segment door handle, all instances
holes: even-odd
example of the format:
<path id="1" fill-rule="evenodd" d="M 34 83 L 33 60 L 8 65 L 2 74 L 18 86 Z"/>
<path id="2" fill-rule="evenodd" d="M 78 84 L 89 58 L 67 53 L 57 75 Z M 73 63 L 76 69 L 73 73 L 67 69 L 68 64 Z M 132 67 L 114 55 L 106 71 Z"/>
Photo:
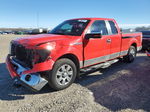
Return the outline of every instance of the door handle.
<path id="1" fill-rule="evenodd" d="M 107 43 L 111 43 L 111 39 L 107 39 Z"/>

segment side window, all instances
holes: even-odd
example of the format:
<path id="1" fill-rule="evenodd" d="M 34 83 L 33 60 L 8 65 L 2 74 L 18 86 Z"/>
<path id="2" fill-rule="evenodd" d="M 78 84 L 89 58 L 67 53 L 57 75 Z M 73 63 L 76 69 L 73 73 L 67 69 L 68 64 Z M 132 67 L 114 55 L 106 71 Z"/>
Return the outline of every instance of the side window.
<path id="1" fill-rule="evenodd" d="M 116 27 L 114 22 L 113 21 L 109 21 L 110 26 L 111 28 L 112 34 L 118 34 L 118 31 Z"/>
<path id="2" fill-rule="evenodd" d="M 101 20 L 98 20 L 94 22 L 91 26 L 88 32 L 89 33 L 101 33 L 103 35 L 108 35 L 107 27 L 106 26 L 105 21 Z"/>

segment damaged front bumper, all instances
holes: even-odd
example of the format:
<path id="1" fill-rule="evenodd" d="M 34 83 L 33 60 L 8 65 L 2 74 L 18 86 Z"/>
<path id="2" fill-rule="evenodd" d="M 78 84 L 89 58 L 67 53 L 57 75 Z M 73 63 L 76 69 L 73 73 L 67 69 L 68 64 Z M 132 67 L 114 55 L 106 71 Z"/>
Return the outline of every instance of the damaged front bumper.
<path id="1" fill-rule="evenodd" d="M 20 80 L 23 85 L 28 87 L 32 89 L 33 90 L 38 91 L 42 89 L 48 82 L 46 79 L 42 78 L 40 74 L 38 72 L 46 71 L 51 69 L 53 64 L 53 61 L 51 60 L 48 61 L 43 63 L 40 63 L 34 66 L 32 69 L 24 67 L 21 64 L 17 63 L 13 58 L 12 59 L 10 55 L 8 55 L 6 60 L 6 64 L 9 72 L 12 78 L 16 78 Z"/>

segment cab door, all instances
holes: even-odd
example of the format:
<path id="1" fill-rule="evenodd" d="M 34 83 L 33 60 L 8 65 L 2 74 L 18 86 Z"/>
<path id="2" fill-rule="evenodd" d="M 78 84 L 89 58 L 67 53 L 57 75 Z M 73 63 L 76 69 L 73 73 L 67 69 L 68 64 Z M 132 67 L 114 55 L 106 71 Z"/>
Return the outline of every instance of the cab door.
<path id="1" fill-rule="evenodd" d="M 97 20 L 95 21 L 94 21 L 92 25 L 90 27 L 87 32 L 87 34 L 94 34 L 98 33 L 102 35 L 101 36 L 100 38 L 84 38 L 83 41 L 84 61 L 84 68 L 85 66 L 89 66 L 91 65 L 100 63 L 105 61 L 109 59 L 110 58 L 109 54 L 110 54 L 111 41 L 109 40 L 111 40 L 110 36 L 108 32 L 108 28 L 106 26 L 106 22 L 103 20 Z"/>
<path id="2" fill-rule="evenodd" d="M 110 55 L 110 59 L 113 59 L 120 56 L 121 46 L 121 39 L 122 41 L 121 35 L 117 29 L 116 23 L 113 21 L 107 21 L 106 24 L 108 23 L 108 27 L 110 27 L 110 34 L 111 44 Z"/>

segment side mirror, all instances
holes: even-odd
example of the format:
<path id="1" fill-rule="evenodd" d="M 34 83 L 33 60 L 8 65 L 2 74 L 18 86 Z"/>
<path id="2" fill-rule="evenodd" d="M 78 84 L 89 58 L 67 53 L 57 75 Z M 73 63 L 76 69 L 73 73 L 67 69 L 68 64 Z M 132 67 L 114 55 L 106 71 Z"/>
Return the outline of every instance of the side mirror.
<path id="1" fill-rule="evenodd" d="M 101 38 L 102 37 L 101 33 L 89 33 L 85 35 L 85 39 L 96 38 Z"/>

